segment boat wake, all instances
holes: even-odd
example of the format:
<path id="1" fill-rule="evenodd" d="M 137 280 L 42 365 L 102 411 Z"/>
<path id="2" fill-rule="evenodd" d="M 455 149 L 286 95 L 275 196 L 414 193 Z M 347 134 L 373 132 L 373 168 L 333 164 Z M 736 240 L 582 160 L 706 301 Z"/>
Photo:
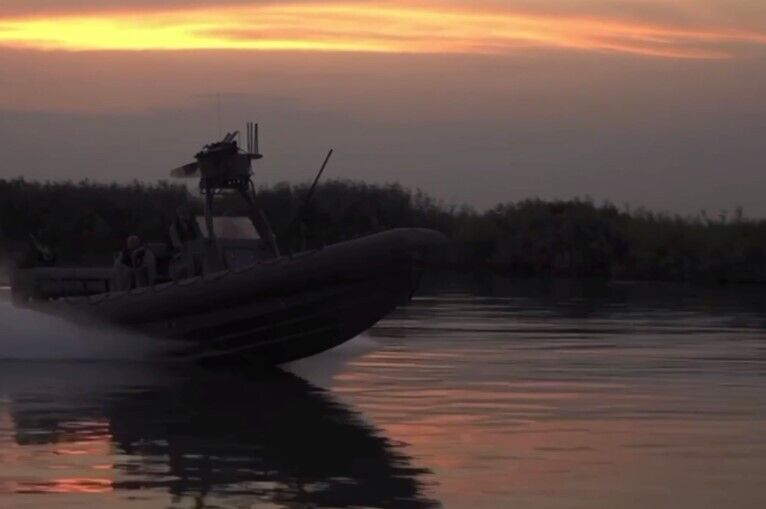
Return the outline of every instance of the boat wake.
<path id="1" fill-rule="evenodd" d="M 45 315 L 33 311 L 14 308 L 9 302 L 0 302 L 0 360 L 130 360 L 134 361 L 157 360 L 171 348 L 170 344 L 152 339 L 109 329 L 84 327 L 72 324 L 58 318 Z"/>
<path id="2" fill-rule="evenodd" d="M 282 366 L 282 368 L 306 380 L 319 387 L 326 389 L 332 388 L 334 378 L 344 370 L 346 364 L 354 360 L 380 348 L 380 344 L 368 334 L 364 333 L 355 338 L 332 349 L 311 357 L 292 362 Z"/>

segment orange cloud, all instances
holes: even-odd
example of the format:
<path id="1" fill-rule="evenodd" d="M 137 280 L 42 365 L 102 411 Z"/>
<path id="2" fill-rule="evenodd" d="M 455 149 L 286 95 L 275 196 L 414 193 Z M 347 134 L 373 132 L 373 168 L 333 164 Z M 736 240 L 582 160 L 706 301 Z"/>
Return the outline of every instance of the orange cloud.
<path id="1" fill-rule="evenodd" d="M 214 8 L 179 8 L 165 11 L 88 13 L 0 19 L 0 47 L 82 51 L 105 50 L 130 51 L 213 49 L 220 50 L 285 50 L 407 53 L 473 53 L 504 54 L 531 48 L 548 48 L 625 53 L 668 58 L 726 58 L 734 55 L 740 45 L 766 45 L 766 33 L 724 28 L 690 28 L 614 20 L 594 17 L 560 16 L 486 8 L 480 9 L 449 5 L 410 3 L 339 2 L 330 4 L 304 3 L 251 6 L 233 5 Z"/>

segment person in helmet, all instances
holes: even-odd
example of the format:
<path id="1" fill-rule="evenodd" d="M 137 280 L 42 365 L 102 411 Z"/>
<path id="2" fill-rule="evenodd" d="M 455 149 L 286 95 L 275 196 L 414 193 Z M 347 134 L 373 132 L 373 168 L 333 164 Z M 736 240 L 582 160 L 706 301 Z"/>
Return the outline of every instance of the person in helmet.
<path id="1" fill-rule="evenodd" d="M 115 262 L 115 268 L 117 271 L 118 287 L 122 289 L 129 289 L 153 285 L 156 275 L 156 260 L 154 255 L 143 243 L 137 235 L 130 235 L 126 241 L 126 248 L 122 250 Z"/>
<path id="2" fill-rule="evenodd" d="M 196 241 L 203 237 L 201 230 L 190 208 L 186 205 L 182 205 L 177 208 L 176 214 L 176 218 L 171 225 L 169 230 L 169 234 L 172 246 L 175 250 L 180 251 L 184 248 L 186 243 Z"/>
<path id="3" fill-rule="evenodd" d="M 203 272 L 204 248 L 204 236 L 190 208 L 186 205 L 182 205 L 177 208 L 176 217 L 169 229 L 169 235 L 174 253 L 171 275 L 173 279 L 178 280 L 198 275 Z"/>

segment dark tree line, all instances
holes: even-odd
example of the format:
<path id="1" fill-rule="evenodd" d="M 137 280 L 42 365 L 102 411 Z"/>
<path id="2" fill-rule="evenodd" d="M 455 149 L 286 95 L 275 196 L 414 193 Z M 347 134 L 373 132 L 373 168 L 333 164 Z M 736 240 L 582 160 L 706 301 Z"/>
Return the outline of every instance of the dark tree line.
<path id="1" fill-rule="evenodd" d="M 6 255 L 25 250 L 29 234 L 34 234 L 40 241 L 53 247 L 59 252 L 59 258 L 66 263 L 102 263 L 111 259 L 111 253 L 120 249 L 127 235 L 135 233 L 155 238 L 165 236 L 177 205 L 190 199 L 185 187 L 166 184 L 148 185 L 136 182 L 130 185 L 102 184 L 87 182 L 42 183 L 19 180 L 0 180 L 0 248 Z"/>
<path id="2" fill-rule="evenodd" d="M 532 200 L 503 204 L 482 213 L 466 207 L 447 206 L 418 191 L 409 191 L 396 184 L 376 185 L 344 181 L 331 181 L 320 185 L 309 207 L 301 209 L 309 186 L 284 184 L 260 188 L 257 194 L 283 246 L 295 246 L 302 214 L 309 246 L 327 244 L 394 227 L 414 226 L 438 229 L 452 240 L 444 263 L 461 270 L 491 269 L 513 275 L 526 275 L 718 282 L 766 282 L 766 221 L 745 219 L 740 212 L 731 217 L 709 218 L 703 213 L 695 217 L 681 217 L 642 211 L 628 212 L 608 203 L 596 204 L 587 200 L 551 201 Z M 188 203 L 199 212 L 202 204 L 184 185 L 156 184 L 37 183 L 20 180 L 0 180 L 0 257 L 8 258 L 23 248 L 30 232 L 57 250 L 63 263 L 107 263 L 128 234 L 136 233 L 148 239 L 164 240 L 178 204 Z M 221 214 L 242 214 L 239 203 L 225 198 L 217 204 Z"/>

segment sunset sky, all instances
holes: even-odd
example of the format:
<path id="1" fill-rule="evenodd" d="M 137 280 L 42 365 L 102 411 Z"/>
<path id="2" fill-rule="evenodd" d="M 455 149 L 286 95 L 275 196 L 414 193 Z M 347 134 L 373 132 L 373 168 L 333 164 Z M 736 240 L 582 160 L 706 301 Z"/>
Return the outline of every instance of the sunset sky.
<path id="1" fill-rule="evenodd" d="M 328 147 L 338 151 L 327 176 L 380 182 L 393 181 L 420 188 L 449 203 L 467 203 L 481 208 L 528 197 L 561 198 L 578 196 L 681 213 L 729 210 L 741 205 L 749 216 L 766 216 L 763 178 L 766 162 L 766 3 L 761 0 L 448 0 L 342 1 L 196 0 L 3 0 L 0 4 L 0 177 L 24 176 L 37 179 L 157 180 L 225 130 L 242 129 L 247 119 L 261 122 L 263 160 L 259 182 L 310 180 Z"/>

